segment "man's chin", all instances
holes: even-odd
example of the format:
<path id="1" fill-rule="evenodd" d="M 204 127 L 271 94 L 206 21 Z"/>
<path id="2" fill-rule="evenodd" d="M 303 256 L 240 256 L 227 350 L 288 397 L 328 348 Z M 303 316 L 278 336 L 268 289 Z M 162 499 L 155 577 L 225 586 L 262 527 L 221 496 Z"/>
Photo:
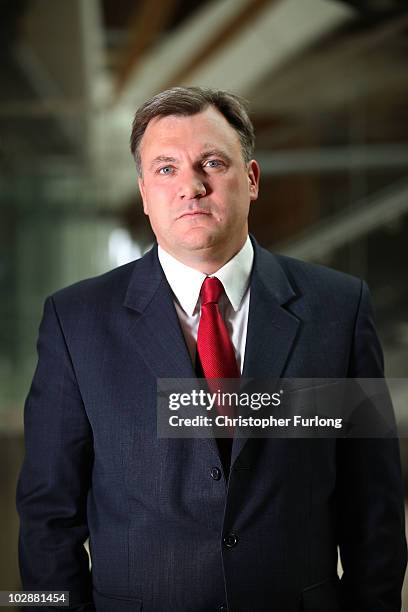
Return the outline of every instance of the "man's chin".
<path id="1" fill-rule="evenodd" d="M 204 228 L 194 228 L 184 235 L 181 243 L 184 249 L 193 251 L 197 251 L 210 249 L 216 246 L 220 242 L 219 237 L 216 233 Z"/>

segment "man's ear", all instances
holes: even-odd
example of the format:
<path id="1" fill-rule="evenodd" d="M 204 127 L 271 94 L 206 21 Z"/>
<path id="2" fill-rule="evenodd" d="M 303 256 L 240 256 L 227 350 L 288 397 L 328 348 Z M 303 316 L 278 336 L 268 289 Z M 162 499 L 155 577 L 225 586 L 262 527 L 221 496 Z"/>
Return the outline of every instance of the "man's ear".
<path id="1" fill-rule="evenodd" d="M 144 178 L 140 177 L 138 179 L 138 184 L 140 192 L 142 199 L 143 204 L 143 208 L 145 215 L 148 215 L 148 208 L 146 202 L 145 191 L 143 179 Z"/>
<path id="2" fill-rule="evenodd" d="M 259 190 L 260 172 L 260 167 L 257 161 L 253 159 L 249 162 L 248 167 L 248 174 L 249 186 L 250 200 L 255 201 L 258 197 Z"/>

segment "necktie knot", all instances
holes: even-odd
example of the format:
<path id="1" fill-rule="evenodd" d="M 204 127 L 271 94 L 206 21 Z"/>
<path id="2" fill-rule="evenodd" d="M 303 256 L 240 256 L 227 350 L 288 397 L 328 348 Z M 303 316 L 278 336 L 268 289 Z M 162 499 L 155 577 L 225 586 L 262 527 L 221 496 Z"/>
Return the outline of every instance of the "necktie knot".
<path id="1" fill-rule="evenodd" d="M 200 293 L 202 306 L 211 303 L 218 303 L 219 300 L 224 290 L 223 285 L 219 279 L 215 277 L 207 277 L 203 282 Z"/>

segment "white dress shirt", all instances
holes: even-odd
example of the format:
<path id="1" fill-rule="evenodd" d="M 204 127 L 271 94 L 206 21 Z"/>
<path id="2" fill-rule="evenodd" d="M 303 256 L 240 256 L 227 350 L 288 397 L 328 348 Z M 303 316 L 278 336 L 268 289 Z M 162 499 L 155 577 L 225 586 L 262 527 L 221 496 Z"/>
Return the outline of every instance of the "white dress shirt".
<path id="1" fill-rule="evenodd" d="M 223 284 L 225 292 L 220 298 L 219 307 L 232 341 L 238 365 L 242 374 L 245 351 L 249 307 L 250 289 L 249 284 L 254 255 L 252 244 L 248 236 L 243 248 L 230 260 L 211 276 L 218 278 Z M 167 252 L 159 244 L 158 249 L 159 260 L 167 280 L 173 292 L 175 306 L 186 342 L 193 364 L 195 364 L 197 333 L 200 317 L 200 292 L 202 284 L 207 275 L 182 263 Z"/>

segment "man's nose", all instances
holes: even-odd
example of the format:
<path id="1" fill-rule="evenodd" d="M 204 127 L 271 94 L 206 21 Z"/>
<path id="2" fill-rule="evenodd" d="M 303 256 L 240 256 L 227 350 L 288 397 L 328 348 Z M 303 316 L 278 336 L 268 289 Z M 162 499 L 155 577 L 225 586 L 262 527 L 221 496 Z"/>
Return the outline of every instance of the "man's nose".
<path id="1" fill-rule="evenodd" d="M 193 199 L 205 196 L 207 192 L 206 186 L 201 178 L 197 174 L 189 173 L 183 176 L 180 186 L 179 193 L 180 198 L 187 199 Z"/>

